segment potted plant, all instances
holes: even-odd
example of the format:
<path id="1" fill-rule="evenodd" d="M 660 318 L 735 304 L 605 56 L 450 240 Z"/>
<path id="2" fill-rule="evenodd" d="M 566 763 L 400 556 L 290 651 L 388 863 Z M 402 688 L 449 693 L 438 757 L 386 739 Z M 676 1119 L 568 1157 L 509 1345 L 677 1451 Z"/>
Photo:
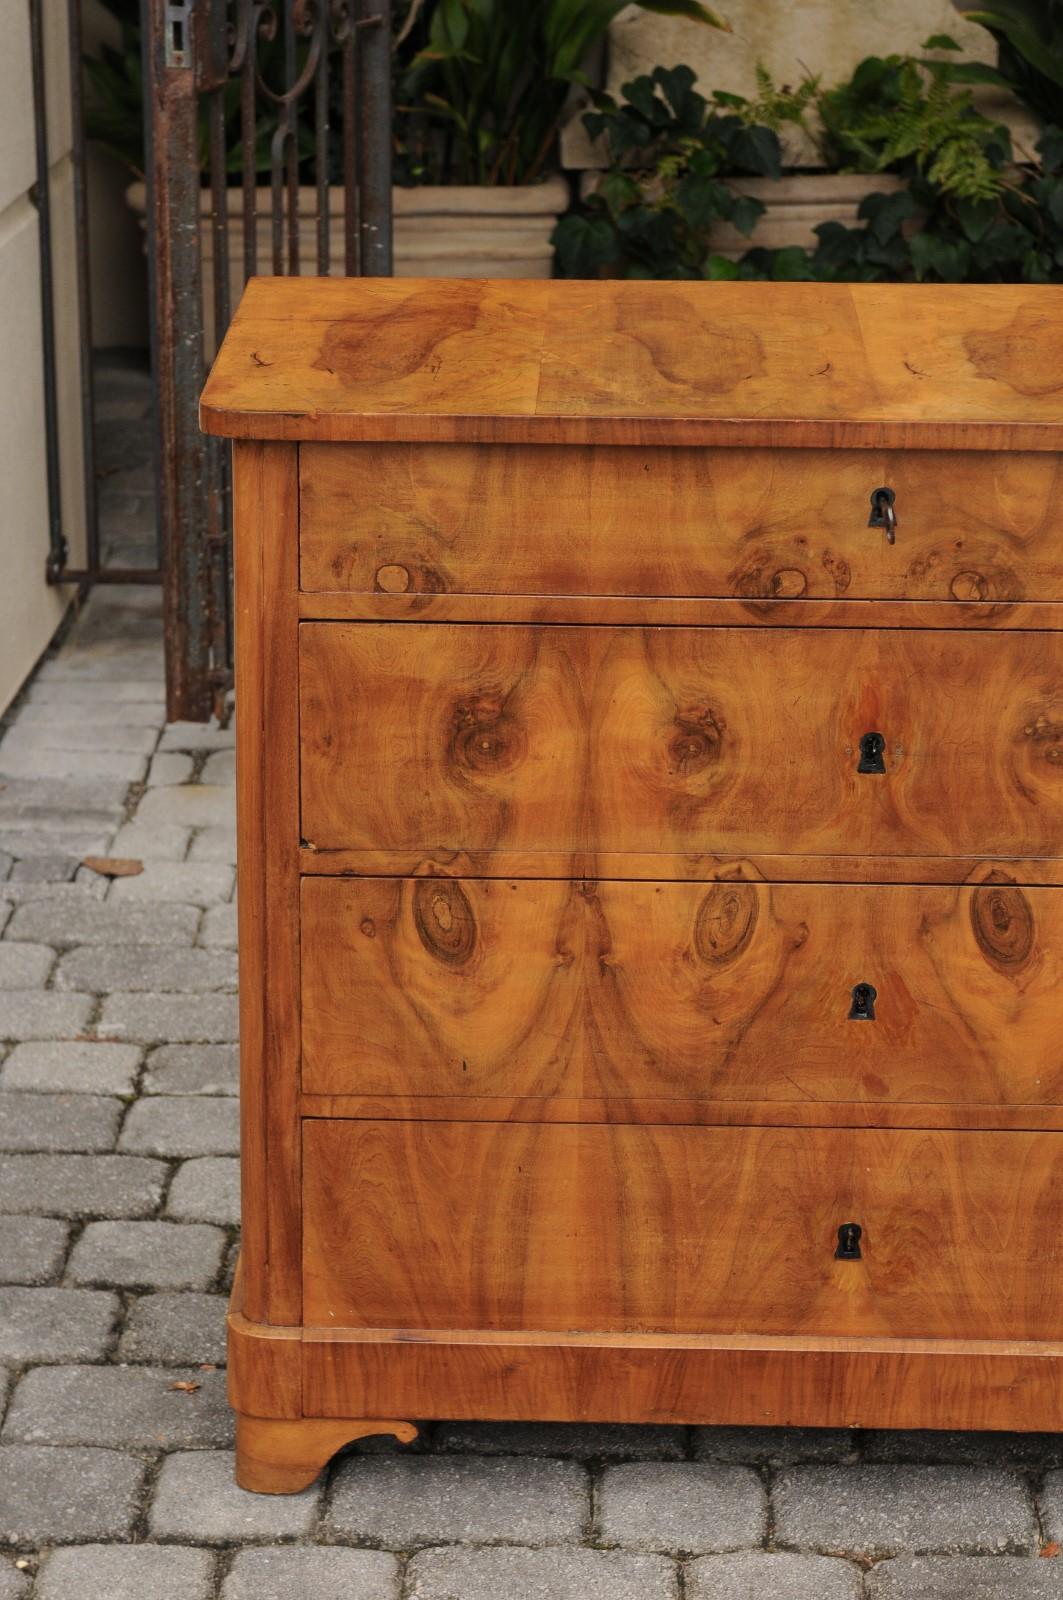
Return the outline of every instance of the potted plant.
<path id="1" fill-rule="evenodd" d="M 549 276 L 552 266 L 551 232 L 570 195 L 556 168 L 557 135 L 571 86 L 584 82 L 580 64 L 621 10 L 626 0 L 549 0 L 534 6 L 519 0 L 433 0 L 423 13 L 414 0 L 414 29 L 399 29 L 401 52 L 396 61 L 395 262 L 398 275 Z M 127 0 L 111 0 L 122 27 L 122 43 L 87 65 L 94 96 L 89 131 L 138 169 L 141 159 L 140 45 L 136 13 Z M 637 0 L 646 9 L 717 27 L 727 26 L 702 0 Z M 234 186 L 229 200 L 230 258 L 234 293 L 241 281 L 241 198 Z M 310 181 L 299 187 L 299 224 L 309 261 L 314 257 L 316 194 Z M 331 265 L 343 271 L 342 188 L 331 196 Z M 275 111 L 265 102 L 257 129 L 256 146 L 265 178 Z M 259 196 L 260 259 L 269 262 L 269 190 L 264 186 Z M 234 185 L 241 165 L 235 94 L 228 131 Z M 312 157 L 312 105 L 300 106 L 300 155 Z M 203 191 L 204 266 L 211 264 L 210 195 Z M 128 192 L 129 204 L 143 215 L 147 198 L 140 173 Z"/>
<path id="2" fill-rule="evenodd" d="M 777 132 L 707 100 L 694 89 L 695 75 L 688 66 L 659 68 L 624 85 L 620 101 L 605 93 L 595 94 L 595 109 L 583 118 L 591 137 L 603 141 L 610 160 L 609 170 L 586 188 L 581 208 L 561 220 L 554 235 L 561 275 L 577 277 L 608 276 L 691 278 L 714 276 L 715 239 L 723 226 L 745 242 L 765 209 L 762 201 L 735 186 L 735 174 L 759 174 L 774 182 L 780 177 L 781 147 Z"/>
<path id="3" fill-rule="evenodd" d="M 438 234 L 451 233 L 435 271 L 469 271 L 489 276 L 550 276 L 552 265 L 551 233 L 558 216 L 568 208 L 569 190 L 556 168 L 559 134 L 573 87 L 586 84 L 583 65 L 627 0 L 548 0 L 536 6 L 519 0 L 435 0 L 425 38 L 400 85 L 400 133 L 411 135 L 423 158 L 418 185 L 395 191 L 396 220 L 433 215 Z M 642 9 L 720 28 L 727 24 L 700 0 L 637 0 Z M 428 230 L 421 233 L 419 249 L 432 249 Z"/>
<path id="4" fill-rule="evenodd" d="M 761 68 L 756 100 L 717 91 L 708 100 L 694 91 L 691 69 L 658 70 L 625 86 L 621 102 L 601 93 L 584 120 L 588 133 L 602 145 L 609 166 L 604 176 L 586 175 L 582 211 L 564 220 L 556 235 L 562 271 L 576 276 L 593 270 L 655 276 L 732 276 L 732 264 L 746 257 L 754 224 L 758 251 L 803 273 L 806 252 L 818 249 L 822 227 L 852 228 L 869 196 L 899 199 L 917 181 L 925 194 L 972 202 L 994 198 L 1004 186 L 1011 149 L 1007 130 L 976 110 L 968 84 L 996 74 L 982 64 L 894 55 L 864 59 L 846 82 L 826 90 L 808 75 L 794 90 L 778 90 Z M 827 174 L 783 175 L 784 148 L 778 135 L 794 124 L 818 148 Z M 695 178 L 715 183 L 714 199 L 688 205 Z M 923 48 L 955 51 L 954 41 L 937 35 Z M 906 231 L 915 231 L 916 204 L 901 217 Z"/>

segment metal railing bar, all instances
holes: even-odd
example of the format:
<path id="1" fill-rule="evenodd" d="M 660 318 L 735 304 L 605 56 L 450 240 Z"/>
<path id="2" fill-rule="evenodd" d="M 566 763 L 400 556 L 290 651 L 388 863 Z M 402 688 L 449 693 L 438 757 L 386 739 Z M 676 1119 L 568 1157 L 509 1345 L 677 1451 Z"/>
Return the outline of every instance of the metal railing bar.
<path id="1" fill-rule="evenodd" d="M 100 565 L 99 516 L 96 470 L 91 291 L 89 257 L 84 106 L 82 87 L 82 51 L 81 0 L 68 0 L 67 15 L 72 134 L 72 166 L 76 260 L 82 438 L 87 568 L 97 573 Z"/>
<path id="2" fill-rule="evenodd" d="M 42 0 L 30 0 L 29 11 L 36 177 L 32 198 L 37 210 L 40 257 L 40 286 L 44 391 L 45 449 L 48 513 L 49 551 L 46 566 L 46 578 L 49 583 L 57 582 L 67 562 L 69 551 L 63 528 L 59 453 L 52 230 Z"/>

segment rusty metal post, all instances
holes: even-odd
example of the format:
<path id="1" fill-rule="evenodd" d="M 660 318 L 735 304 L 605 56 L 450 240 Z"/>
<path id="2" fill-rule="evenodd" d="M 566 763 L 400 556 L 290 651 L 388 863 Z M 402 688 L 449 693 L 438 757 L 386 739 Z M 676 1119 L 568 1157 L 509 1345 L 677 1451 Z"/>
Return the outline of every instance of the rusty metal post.
<path id="1" fill-rule="evenodd" d="M 141 0 L 146 98 L 146 152 L 152 364 L 157 407 L 156 456 L 157 503 L 166 626 L 167 715 L 172 720 L 206 720 L 212 711 L 209 561 L 206 540 L 209 518 L 206 440 L 198 430 L 198 398 L 204 378 L 200 244 L 200 179 L 197 143 L 197 81 L 194 30 L 198 17 L 196 0 Z"/>
<path id="2" fill-rule="evenodd" d="M 67 564 L 68 544 L 63 530 L 58 433 L 52 233 L 44 39 L 42 9 L 40 3 L 32 3 L 29 9 L 32 77 L 35 115 L 36 178 L 34 198 L 38 214 L 42 346 L 44 358 L 44 383 L 45 449 L 49 523 L 49 553 L 46 565 L 46 578 L 55 583 Z"/>
<path id="3" fill-rule="evenodd" d="M 305 271 L 298 211 L 300 179 L 313 181 L 317 201 L 316 252 L 318 271 L 330 270 L 331 83 L 338 84 L 340 104 L 334 116 L 342 166 L 346 271 L 379 276 L 392 271 L 390 0 L 150 0 L 140 0 L 143 17 L 153 361 L 158 405 L 157 448 L 158 509 L 165 591 L 168 715 L 191 720 L 206 719 L 224 697 L 231 678 L 231 527 L 227 457 L 223 445 L 198 433 L 197 402 L 204 374 L 201 197 L 209 184 L 215 341 L 223 337 L 230 315 L 229 163 L 241 171 L 243 231 L 241 280 L 256 269 L 258 188 L 257 148 L 259 110 L 271 124 L 269 185 L 272 268 L 277 273 Z M 203 114 L 206 140 L 197 141 L 197 111 Z M 310 151 L 299 142 L 313 128 Z M 233 132 L 242 147 L 233 163 Z"/>
<path id="4" fill-rule="evenodd" d="M 359 269 L 362 276 L 388 276 L 392 274 L 392 143 L 391 139 L 392 105 L 390 0 L 361 0 L 356 43 L 356 104 L 357 126 L 356 148 L 358 197 Z"/>

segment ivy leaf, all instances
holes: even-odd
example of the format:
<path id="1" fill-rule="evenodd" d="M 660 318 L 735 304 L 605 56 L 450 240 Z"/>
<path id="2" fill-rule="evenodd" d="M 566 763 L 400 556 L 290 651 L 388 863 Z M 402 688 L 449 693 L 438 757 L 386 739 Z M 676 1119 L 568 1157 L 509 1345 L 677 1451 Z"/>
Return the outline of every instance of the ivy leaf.
<path id="1" fill-rule="evenodd" d="M 809 281 L 813 276 L 809 255 L 801 246 L 791 246 L 776 250 L 774 254 L 772 276 L 775 281 Z"/>
<path id="2" fill-rule="evenodd" d="M 735 165 L 749 172 L 777 179 L 781 177 L 782 153 L 778 136 L 773 130 L 760 125 L 740 126 L 735 129 L 729 143 L 729 152 Z"/>
<path id="3" fill-rule="evenodd" d="M 870 232 L 878 243 L 884 245 L 894 236 L 900 232 L 903 222 L 913 216 L 916 210 L 915 202 L 909 190 L 904 189 L 891 194 L 878 192 L 866 196 L 858 208 L 858 216 L 868 222 Z"/>
<path id="4" fill-rule="evenodd" d="M 992 200 L 984 200 L 958 199 L 955 204 L 956 214 L 966 238 L 974 243 L 982 239 L 990 229 L 997 215 L 997 207 Z"/>
<path id="5" fill-rule="evenodd" d="M 912 237 L 909 247 L 912 261 L 918 280 L 923 281 L 933 272 L 943 281 L 954 283 L 964 281 L 970 264 L 971 249 L 967 241 L 951 239 L 924 231 Z"/>
<path id="6" fill-rule="evenodd" d="M 731 281 L 739 278 L 740 270 L 737 263 L 719 254 L 712 254 L 705 263 L 704 277 L 714 281 Z"/>
<path id="7" fill-rule="evenodd" d="M 675 193 L 675 201 L 685 220 L 695 229 L 705 228 L 729 207 L 728 191 L 714 179 L 688 174 L 678 184 Z"/>
<path id="8" fill-rule="evenodd" d="M 773 251 L 758 247 L 746 252 L 739 262 L 739 277 L 744 280 L 766 281 L 772 278 Z"/>
<path id="9" fill-rule="evenodd" d="M 689 157 L 689 170 L 701 177 L 716 177 L 723 162 L 722 158 L 723 152 L 714 145 L 695 149 Z"/>
<path id="10" fill-rule="evenodd" d="M 596 278 L 602 267 L 612 265 L 616 258 L 616 235 L 612 224 L 607 217 L 588 217 L 571 214 L 560 219 L 551 236 L 562 272 L 568 278 Z"/>
<path id="11" fill-rule="evenodd" d="M 838 221 L 832 221 L 818 225 L 814 230 L 819 240 L 814 259 L 832 272 L 842 271 L 854 258 L 856 241 L 859 237 L 858 230 L 848 228 Z"/>
<path id="12" fill-rule="evenodd" d="M 639 185 L 627 174 L 618 170 L 611 170 L 602 177 L 595 192 L 614 217 L 638 201 L 640 194 Z"/>
<path id="13" fill-rule="evenodd" d="M 863 99 L 876 98 L 883 82 L 895 69 L 891 63 L 878 57 L 872 56 L 866 58 L 858 64 L 847 87 L 853 102 L 858 103 Z"/>
<path id="14" fill-rule="evenodd" d="M 762 202 L 749 195 L 736 195 L 729 209 L 729 220 L 736 229 L 748 238 L 753 232 L 757 222 L 764 213 L 766 208 Z"/>
<path id="15" fill-rule="evenodd" d="M 663 278 L 689 275 L 684 267 L 679 214 L 674 211 L 660 211 L 641 206 L 625 212 L 615 225 L 619 244 L 619 259 L 623 261 L 625 274 Z M 645 270 L 634 273 L 635 266 Z"/>
<path id="16" fill-rule="evenodd" d="M 648 121 L 652 123 L 658 120 L 665 108 L 657 96 L 656 86 L 651 76 L 644 74 L 633 80 L 622 85 L 621 92 L 628 104 Z"/>
<path id="17" fill-rule="evenodd" d="M 659 67 L 654 70 L 653 78 L 660 87 L 678 121 L 685 123 L 689 122 L 691 111 L 695 114 L 696 121 L 700 121 L 706 105 L 703 97 L 693 92 L 696 75 L 688 66 L 681 65 L 670 69 Z"/>
<path id="18" fill-rule="evenodd" d="M 942 33 L 933 35 L 922 43 L 921 48 L 925 50 L 946 50 L 958 52 L 963 48 L 952 36 Z"/>
<path id="19" fill-rule="evenodd" d="M 1057 227 L 1063 228 L 1063 181 L 1057 181 L 1052 184 L 1046 197 L 1046 210 Z"/>
<path id="20" fill-rule="evenodd" d="M 1028 239 L 1027 232 L 1016 224 L 1008 222 L 1000 222 L 991 228 L 975 243 L 974 260 L 979 269 L 984 272 L 992 268 L 1005 268 L 1005 278 L 1011 279 L 1015 276 L 1014 265 L 1021 261 L 1024 246 Z"/>

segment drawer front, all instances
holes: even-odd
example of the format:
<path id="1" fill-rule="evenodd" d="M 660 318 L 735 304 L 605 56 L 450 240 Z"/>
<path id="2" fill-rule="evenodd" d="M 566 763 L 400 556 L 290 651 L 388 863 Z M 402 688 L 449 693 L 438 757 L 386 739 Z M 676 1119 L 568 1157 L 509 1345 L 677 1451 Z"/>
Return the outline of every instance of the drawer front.
<path id="1" fill-rule="evenodd" d="M 948 631 L 465 626 L 437 624 L 303 623 L 300 628 L 302 835 L 314 849 L 396 851 L 414 860 L 438 850 L 754 854 L 1053 856 L 1063 852 L 1063 634 L 1019 631 L 999 635 Z M 881 734 L 883 748 L 862 741 Z"/>
<path id="2" fill-rule="evenodd" d="M 1063 467 L 1053 454 L 1008 454 L 617 447 L 307 444 L 300 449 L 301 585 L 307 591 L 523 595 L 684 596 L 784 599 L 894 598 L 979 601 L 1063 599 L 1063 548 L 1059 542 L 1057 509 L 1063 497 Z M 872 493 L 881 486 L 894 489 L 898 531 L 894 545 L 869 525 Z"/>
<path id="3" fill-rule="evenodd" d="M 521 881 L 423 878 L 304 879 L 302 887 L 302 1086 L 306 1093 L 368 1095 L 877 1102 L 982 1105 L 1053 1103 L 1063 1100 L 1063 1040 L 1058 1023 L 1063 967 L 1063 888 L 1021 889 L 1003 882 L 966 886 Z"/>
<path id="4" fill-rule="evenodd" d="M 644 1331 L 1057 1340 L 1063 1312 L 1063 1235 L 1045 1222 L 1063 1206 L 1063 1134 L 910 1132 L 308 1120 L 303 1122 L 304 1318 L 307 1325 L 411 1329 Z M 839 1228 L 854 1221 L 861 1228 L 860 1259 L 835 1259 Z"/>

